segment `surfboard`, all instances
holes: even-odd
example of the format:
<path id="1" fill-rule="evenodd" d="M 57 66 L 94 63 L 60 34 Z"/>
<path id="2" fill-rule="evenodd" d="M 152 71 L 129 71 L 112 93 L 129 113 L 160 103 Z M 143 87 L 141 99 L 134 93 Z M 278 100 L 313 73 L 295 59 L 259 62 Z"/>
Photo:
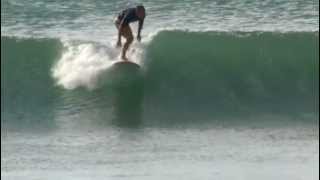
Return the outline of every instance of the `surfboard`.
<path id="1" fill-rule="evenodd" d="M 116 62 L 115 61 L 114 66 L 116 66 L 121 67 L 119 66 L 126 68 L 132 68 L 136 69 L 141 67 L 137 64 L 131 61 L 122 61 L 124 60 Z"/>
<path id="2" fill-rule="evenodd" d="M 114 82 L 116 82 L 120 84 L 129 84 L 136 83 L 136 81 L 140 81 L 140 80 L 142 77 L 142 72 L 140 67 L 138 64 L 131 61 L 118 61 L 114 63 L 110 69 L 110 75 L 112 78 Z"/>

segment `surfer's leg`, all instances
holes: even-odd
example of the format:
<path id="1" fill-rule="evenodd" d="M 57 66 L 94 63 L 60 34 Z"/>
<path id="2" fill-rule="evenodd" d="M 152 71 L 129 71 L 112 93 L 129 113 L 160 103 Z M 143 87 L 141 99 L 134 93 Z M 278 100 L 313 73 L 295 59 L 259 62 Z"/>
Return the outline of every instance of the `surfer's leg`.
<path id="1" fill-rule="evenodd" d="M 126 55 L 126 53 L 130 45 L 133 41 L 134 38 L 133 37 L 131 29 L 129 25 L 124 27 L 123 28 L 122 34 L 126 39 L 126 41 L 123 47 L 122 52 L 122 57 L 120 57 L 124 60 L 127 60 Z"/>

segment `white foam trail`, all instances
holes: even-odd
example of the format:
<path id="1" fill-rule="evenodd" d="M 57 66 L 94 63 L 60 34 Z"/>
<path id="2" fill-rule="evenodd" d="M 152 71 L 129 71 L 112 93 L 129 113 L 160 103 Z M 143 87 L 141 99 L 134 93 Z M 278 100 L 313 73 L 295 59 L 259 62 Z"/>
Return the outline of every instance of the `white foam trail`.
<path id="1" fill-rule="evenodd" d="M 101 45 L 94 43 L 75 43 L 65 42 L 65 51 L 52 70 L 52 75 L 56 81 L 57 85 L 64 87 L 66 89 L 72 90 L 79 87 L 84 87 L 90 90 L 97 88 L 98 84 L 99 78 L 115 61 L 119 60 L 121 48 L 116 48 L 112 45 Z M 144 45 L 140 43 L 134 43 L 129 50 L 127 54 L 130 61 L 132 61 L 138 64 L 141 64 L 143 53 Z"/>

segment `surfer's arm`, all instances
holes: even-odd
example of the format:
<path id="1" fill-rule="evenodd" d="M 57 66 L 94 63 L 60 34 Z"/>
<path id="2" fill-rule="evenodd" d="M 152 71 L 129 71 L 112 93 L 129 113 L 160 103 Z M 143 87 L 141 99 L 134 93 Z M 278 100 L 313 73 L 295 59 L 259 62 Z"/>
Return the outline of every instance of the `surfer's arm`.
<path id="1" fill-rule="evenodd" d="M 141 31 L 143 27 L 144 19 L 140 20 L 139 19 L 139 24 L 137 36 L 138 41 L 142 40 L 141 39 Z"/>

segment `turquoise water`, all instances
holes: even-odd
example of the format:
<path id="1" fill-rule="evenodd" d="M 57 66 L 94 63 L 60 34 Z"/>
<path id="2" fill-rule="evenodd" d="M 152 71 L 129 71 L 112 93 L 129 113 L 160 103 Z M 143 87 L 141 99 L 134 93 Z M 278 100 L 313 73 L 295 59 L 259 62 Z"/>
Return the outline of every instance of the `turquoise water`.
<path id="1" fill-rule="evenodd" d="M 318 110 L 319 104 L 319 2 L 312 0 L 305 1 L 271 0 L 261 2 L 254 0 L 206 1 L 187 0 L 183 1 L 73 1 L 1 0 L 1 11 L 1 177 L 5 179 L 196 179 L 318 179 L 319 175 L 319 120 Z M 120 49 L 115 49 L 116 31 L 112 21 L 122 9 L 142 2 L 146 6 L 147 14 L 141 43 L 134 42 L 128 54 L 130 60 L 140 65 L 140 70 L 133 66 L 115 65 L 119 58 Z M 137 25 L 132 25 L 135 34 Z"/>

